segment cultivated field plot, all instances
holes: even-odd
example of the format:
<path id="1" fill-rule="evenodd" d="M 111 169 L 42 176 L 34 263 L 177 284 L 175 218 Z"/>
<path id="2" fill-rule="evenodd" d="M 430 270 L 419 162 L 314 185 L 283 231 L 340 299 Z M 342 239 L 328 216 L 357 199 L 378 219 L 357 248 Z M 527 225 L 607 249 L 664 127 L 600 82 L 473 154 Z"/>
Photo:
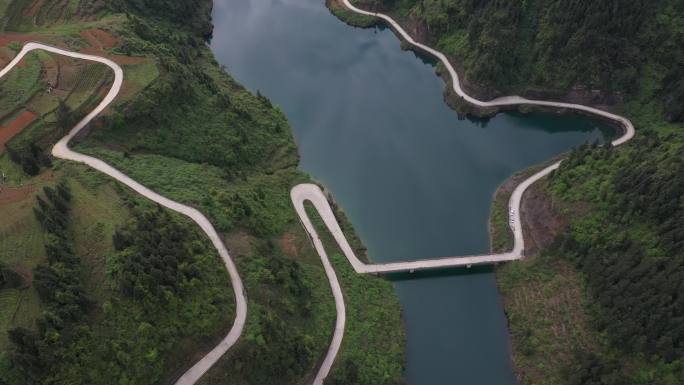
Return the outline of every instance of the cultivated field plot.
<path id="1" fill-rule="evenodd" d="M 22 132 L 26 132 L 23 142 L 29 141 L 43 144 L 46 140 L 51 141 L 62 135 L 66 127 L 59 126 L 58 121 L 64 114 L 73 113 L 77 115 L 84 114 L 102 98 L 112 80 L 112 76 L 104 65 L 98 64 L 90 64 L 50 55 L 43 52 L 36 52 L 30 54 L 12 71 L 0 81 L 0 152 Z"/>
<path id="2" fill-rule="evenodd" d="M 48 154 L 53 143 L 77 120 L 87 113 L 101 99 L 111 83 L 113 76 L 105 66 L 55 56 L 39 51 L 27 55 L 13 70 L 0 80 L 0 219 L 0 267 L 13 272 L 15 283 L 0 285 L 0 351 L 5 351 L 8 343 L 7 330 L 17 327 L 34 328 L 36 319 L 42 315 L 43 309 L 33 282 L 33 269 L 40 264 L 46 264 L 46 233 L 34 214 L 37 198 L 46 186 L 54 186 L 58 181 L 68 179 L 75 197 L 73 227 L 77 250 L 84 257 L 82 262 L 92 268 L 89 278 L 100 281 L 89 285 L 93 294 L 101 295 L 105 267 L 100 265 L 111 248 L 111 239 L 115 226 L 121 224 L 125 216 L 120 199 L 108 184 L 102 187 L 103 179 L 96 183 L 86 177 L 71 176 L 66 179 L 66 174 L 74 174 L 74 167 L 82 171 L 83 167 L 67 164 L 56 171 L 42 163 L 45 159 L 51 164 Z M 16 40 L 0 47 L 0 64 L 4 66 L 14 56 L 21 45 Z"/>

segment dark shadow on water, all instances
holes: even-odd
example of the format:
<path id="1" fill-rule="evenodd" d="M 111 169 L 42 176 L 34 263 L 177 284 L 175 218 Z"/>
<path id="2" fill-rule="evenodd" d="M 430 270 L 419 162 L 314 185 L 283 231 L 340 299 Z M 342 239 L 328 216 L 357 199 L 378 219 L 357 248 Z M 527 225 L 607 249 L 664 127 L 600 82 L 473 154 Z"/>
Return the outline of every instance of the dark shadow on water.
<path id="1" fill-rule="evenodd" d="M 599 124 L 600 119 L 593 120 L 584 114 L 573 111 L 564 112 L 562 115 L 571 117 L 582 124 L 562 124 L 561 116 L 552 112 L 543 111 L 527 112 L 521 112 L 516 109 L 501 111 L 495 115 L 501 114 L 506 115 L 518 121 L 524 121 L 527 129 L 536 129 L 554 133 L 579 132 L 589 133 L 597 129 L 602 133 L 603 140 L 598 140 L 598 143 L 609 142 L 621 135 L 623 128 L 610 121 L 601 121 L 606 124 Z M 455 111 L 459 121 L 468 121 L 478 128 L 486 129 L 493 117 L 486 116 L 482 117 L 473 116 L 469 114 L 463 114 Z"/>
<path id="2" fill-rule="evenodd" d="M 455 277 L 469 275 L 488 274 L 493 272 L 493 266 L 474 266 L 470 268 L 462 267 L 455 268 L 435 269 L 419 271 L 412 273 L 405 272 L 401 273 L 395 273 L 385 274 L 384 277 L 390 281 L 394 282 L 410 280 L 415 280 L 450 277 Z"/>
<path id="3" fill-rule="evenodd" d="M 569 110 L 561 114 L 545 111 L 538 111 L 525 113 L 515 110 L 501 112 L 519 121 L 524 121 L 526 125 L 533 129 L 549 130 L 552 126 L 551 132 L 591 132 L 597 129 L 601 132 L 607 142 L 615 138 L 621 134 L 623 128 L 612 121 L 606 120 L 590 115 L 573 110 Z M 581 122 L 584 124 L 562 124 L 568 121 L 573 122 Z M 575 119 L 573 120 L 562 120 L 563 115 Z"/>
<path id="4" fill-rule="evenodd" d="M 413 53 L 414 53 L 415 57 L 419 59 L 423 64 L 429 65 L 435 68 L 439 62 L 439 60 L 430 54 L 429 54 L 411 46 L 407 46 L 410 48 L 404 49 Z M 390 30 L 393 34 L 395 32 L 383 23 L 381 23 L 374 26 L 374 33 L 382 32 L 386 30 Z M 407 44 L 404 40 L 397 36 L 397 39 L 403 44 Z"/>
<path id="5" fill-rule="evenodd" d="M 458 112 L 459 111 L 455 111 L 457 115 L 458 120 L 460 121 L 464 121 L 466 120 L 472 123 L 477 127 L 482 128 L 486 128 L 490 121 L 491 121 L 491 117 L 479 117 L 467 114 L 463 114 Z"/>
<path id="6" fill-rule="evenodd" d="M 413 52 L 416 58 L 420 60 L 423 64 L 429 65 L 433 67 L 436 67 L 439 62 L 439 60 L 435 58 L 431 55 L 427 53 L 425 53 L 417 49 L 410 48 L 409 51 Z"/>

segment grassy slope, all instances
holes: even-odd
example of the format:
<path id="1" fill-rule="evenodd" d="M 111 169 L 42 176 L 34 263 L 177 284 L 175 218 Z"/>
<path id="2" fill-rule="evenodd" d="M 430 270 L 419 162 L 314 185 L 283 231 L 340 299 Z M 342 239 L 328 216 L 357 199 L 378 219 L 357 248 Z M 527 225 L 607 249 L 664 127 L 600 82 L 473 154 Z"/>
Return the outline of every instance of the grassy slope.
<path id="1" fill-rule="evenodd" d="M 110 52 L 148 58 L 138 64 L 124 65 L 126 85 L 110 116 L 93 125 L 97 128 L 78 149 L 98 155 L 162 194 L 199 207 L 227 237 L 227 244 L 236 257 L 250 299 L 249 318 L 244 338 L 213 372 L 211 383 L 224 383 L 227 377 L 234 383 L 298 383 L 311 374 L 327 348 L 335 311 L 319 259 L 312 252 L 289 203 L 289 187 L 309 179 L 294 169 L 297 162 L 296 151 L 287 122 L 281 112 L 264 99 L 255 97 L 223 73 L 206 48 L 198 47 L 193 27 L 204 33 L 206 25 L 202 11 L 206 2 L 199 7 L 193 2 L 183 14 L 183 28 L 176 28 L 170 21 L 186 3 L 176 2 L 158 12 L 149 10 L 156 5 L 141 2 L 128 9 L 133 17 L 127 20 L 107 10 L 97 10 L 98 18 L 88 17 L 88 23 L 78 20 L 79 11 L 36 26 L 24 21 L 12 24 L 16 30 L 40 33 L 73 47 L 85 46 L 80 30 L 97 27 L 110 31 L 121 39 L 120 45 Z M 130 309 L 130 318 L 113 317 L 93 330 L 92 339 L 82 343 L 95 347 L 99 336 L 114 333 L 119 338 L 133 340 L 129 333 L 135 330 L 135 320 L 145 319 L 146 313 L 137 303 L 115 304 L 114 309 Z M 398 307 L 378 308 L 372 313 L 350 315 L 350 326 L 365 319 L 363 330 L 371 325 L 379 330 L 395 328 L 400 331 Z M 365 377 L 369 384 L 401 377 L 401 354 L 398 350 L 382 371 L 377 371 L 374 357 L 361 357 L 355 364 L 370 371 Z M 190 339 L 180 340 L 179 357 L 165 356 L 173 365 L 162 371 L 170 376 L 179 374 L 186 362 L 198 357 L 184 352 L 201 351 Z M 364 339 L 350 338 L 343 348 L 343 355 L 355 354 L 367 344 L 384 346 L 386 335 L 370 333 Z M 139 348 L 130 346 L 126 362 L 145 362 L 146 346 L 154 346 L 154 338 L 140 340 Z M 94 374 L 103 372 L 106 361 L 119 356 L 110 354 L 103 362 L 75 361 L 64 364 L 63 370 L 95 364 Z M 198 321 L 174 316 L 171 309 L 158 315 L 157 322 L 177 324 Z M 377 279 L 353 276 L 354 292 L 375 287 Z M 147 377 L 135 380 L 135 384 L 158 383 L 159 366 L 155 364 Z M 123 378 L 117 369 L 110 380 L 131 381 L 130 377 L 144 375 L 144 369 L 131 368 L 129 378 Z M 382 284 L 375 289 L 379 298 L 395 298 L 390 285 Z M 66 377 L 75 383 L 90 376 L 77 371 Z M 225 329 L 232 323 L 232 314 L 228 308 L 221 323 Z M 365 298 L 355 295 L 349 298 L 350 305 L 363 306 Z M 101 258 L 91 264 L 95 275 L 103 274 Z M 106 221 L 92 230 L 94 235 L 111 226 Z M 404 342 L 398 334 L 397 340 L 389 342 L 398 349 Z M 284 239 L 298 239 L 295 249 Z M 205 267 L 211 271 L 221 264 L 216 262 Z M 164 341 L 178 338 L 177 334 L 167 335 Z M 159 15 L 159 20 L 144 16 L 151 14 Z M 202 303 L 199 298 L 188 303 L 197 305 Z M 17 16 L 19 0 L 12 13 Z M 19 170 L 14 177 L 24 178 Z M 227 288 L 222 295 L 231 297 Z M 385 323 L 395 319 L 390 327 Z M 347 332 L 353 336 L 356 328 Z"/>
<path id="2" fill-rule="evenodd" d="M 29 101 L 39 90 L 43 88 L 40 79 L 40 73 L 41 65 L 40 60 L 37 54 L 29 54 L 24 60 L 24 66 L 18 68 L 1 80 L 0 87 L 3 97 L 0 103 L 0 117 L 5 117 L 16 109 Z"/>
<path id="3" fill-rule="evenodd" d="M 75 173 L 73 169 L 68 168 L 56 173 L 49 171 L 35 178 L 26 181 L 26 195 L 19 200 L 11 203 L 0 205 L 0 215 L 11 220 L 2 222 L 2 244 L 0 255 L 0 261 L 28 272 L 37 265 L 46 263 L 44 247 L 44 231 L 34 215 L 33 210 L 38 195 L 44 186 L 53 186 L 60 180 L 69 180 L 74 197 L 76 215 L 72 230 L 77 237 L 76 246 L 84 264 L 88 266 L 89 277 L 93 279 L 88 286 L 92 289 L 101 288 L 102 281 L 95 279 L 102 276 L 101 268 L 89 258 L 98 258 L 111 251 L 111 236 L 114 226 L 121 223 L 126 216 L 126 211 L 121 205 L 120 200 L 110 185 L 99 183 L 92 181 L 72 179 L 64 175 Z M 43 309 L 34 286 L 23 289 L 9 289 L 0 291 L 0 296 L 6 296 L 8 291 L 17 294 L 11 304 L 7 302 L 8 307 L 3 306 L 3 312 L 12 308 L 11 314 L 3 314 L 5 318 L 0 330 L 0 348 L 4 353 L 9 349 L 7 330 L 19 326 L 34 328 L 34 322 L 41 314 Z M 85 235 L 92 235 L 95 228 L 99 229 L 97 238 Z M 84 206 L 88 206 L 88 210 L 83 210 Z M 97 294 L 98 289 L 91 292 Z M 103 298 L 100 294 L 96 298 Z"/>

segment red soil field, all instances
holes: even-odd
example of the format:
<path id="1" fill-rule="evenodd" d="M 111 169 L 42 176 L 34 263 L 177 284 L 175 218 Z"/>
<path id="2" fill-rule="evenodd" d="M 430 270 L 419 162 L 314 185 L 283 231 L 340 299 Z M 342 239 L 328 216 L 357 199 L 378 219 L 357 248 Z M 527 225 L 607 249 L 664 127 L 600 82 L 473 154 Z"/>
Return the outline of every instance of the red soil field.
<path id="1" fill-rule="evenodd" d="M 21 186 L 6 187 L 0 184 L 0 205 L 22 201 L 23 200 L 36 191 L 37 187 L 43 181 L 49 181 L 55 178 L 53 170 L 49 170 L 35 177 L 34 182 Z"/>
<path id="2" fill-rule="evenodd" d="M 37 118 L 36 114 L 30 111 L 23 111 L 13 120 L 8 124 L 4 126 L 0 124 L 0 149 L 4 149 L 5 145 L 12 137 L 20 132 Z"/>
<path id="3" fill-rule="evenodd" d="M 0 35 L 0 46 L 5 46 L 9 45 L 12 41 L 17 41 L 21 43 L 32 41 L 48 42 L 53 41 L 49 37 L 37 34 L 23 34 L 17 33 L 7 32 Z"/>
<path id="4" fill-rule="evenodd" d="M 100 50 L 107 49 L 115 47 L 119 43 L 118 39 L 109 33 L 103 30 L 95 28 L 85 30 L 80 33 L 83 38 L 85 38 L 92 47 Z"/>
<path id="5" fill-rule="evenodd" d="M 0 49 L 0 68 L 4 68 L 13 58 L 14 56 L 14 52 L 12 52 L 6 49 Z"/>
<path id="6" fill-rule="evenodd" d="M 119 44 L 119 40 L 110 33 L 100 29 L 94 28 L 85 30 L 80 33 L 83 38 L 89 43 L 90 47 L 86 48 L 81 51 L 84 53 L 108 57 L 109 58 L 121 65 L 136 64 L 151 60 L 143 57 L 132 57 L 128 56 L 107 54 L 105 50 L 115 47 Z"/>
<path id="7" fill-rule="evenodd" d="M 24 34 L 8 32 L 6 33 L 0 34 L 0 47 L 4 47 L 8 46 L 11 42 L 18 42 L 22 44 L 32 41 L 37 41 L 44 42 L 49 44 L 53 40 L 48 37 L 42 35 L 34 34 Z M 0 56 L 0 67 L 4 67 L 15 55 L 14 51 L 11 54 L 7 52 L 3 52 Z M 25 64 L 23 60 L 17 64 L 17 67 L 23 67 Z"/>
<path id="8" fill-rule="evenodd" d="M 27 185 L 19 187 L 4 187 L 0 184 L 0 204 L 7 204 L 21 201 L 25 199 L 28 195 L 35 191 L 35 185 Z"/>

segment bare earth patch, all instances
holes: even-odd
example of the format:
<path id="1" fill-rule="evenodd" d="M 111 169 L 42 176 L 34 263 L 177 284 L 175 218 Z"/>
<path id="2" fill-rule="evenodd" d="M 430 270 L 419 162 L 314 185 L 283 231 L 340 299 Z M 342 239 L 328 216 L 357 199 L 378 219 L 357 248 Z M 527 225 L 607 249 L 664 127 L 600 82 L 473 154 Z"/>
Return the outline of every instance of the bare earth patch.
<path id="1" fill-rule="evenodd" d="M 26 186 L 14 187 L 4 187 L 0 186 L 0 204 L 5 204 L 17 202 L 21 201 L 25 199 L 35 191 L 35 185 L 24 185 Z"/>
<path id="2" fill-rule="evenodd" d="M 149 58 L 143 57 L 138 57 L 119 55 L 104 54 L 100 54 L 100 56 L 104 56 L 114 61 L 120 65 L 131 65 L 145 63 L 153 62 L 153 60 Z"/>
<path id="3" fill-rule="evenodd" d="M 279 241 L 280 246 L 284 253 L 292 257 L 298 257 L 299 255 L 297 243 L 297 237 L 293 233 L 287 232 L 282 235 Z"/>
<path id="4" fill-rule="evenodd" d="M 554 209 L 552 200 L 547 194 L 542 191 L 539 182 L 529 187 L 525 193 L 521 203 L 521 219 L 523 223 L 523 230 L 525 241 L 525 247 L 526 255 L 531 256 L 538 254 L 552 243 L 555 237 L 567 226 L 568 222 L 561 214 Z"/>
<path id="5" fill-rule="evenodd" d="M 112 48 L 119 44 L 119 40 L 111 34 L 101 29 L 95 28 L 83 30 L 80 34 L 89 44 L 92 48 L 98 50 L 98 52 L 108 49 Z"/>
<path id="6" fill-rule="evenodd" d="M 37 34 L 24 34 L 18 33 L 6 32 L 0 35 L 0 47 L 4 47 L 15 41 L 21 43 L 33 41 L 40 41 L 49 42 L 54 40 L 48 36 Z"/>
<path id="7" fill-rule="evenodd" d="M 0 68 L 4 68 L 14 57 L 15 56 L 15 52 L 10 49 L 6 47 L 0 47 Z"/>
<path id="8" fill-rule="evenodd" d="M 81 52 L 100 56 L 104 56 L 112 60 L 121 65 L 130 65 L 151 62 L 153 60 L 145 57 L 136 57 L 120 55 L 112 55 L 106 51 L 117 46 L 120 42 L 118 38 L 106 31 L 97 28 L 93 28 L 82 31 L 81 36 L 88 42 L 89 47 L 82 49 Z"/>
<path id="9" fill-rule="evenodd" d="M 29 125 L 37 118 L 36 114 L 30 111 L 25 110 L 18 114 L 12 121 L 5 125 L 0 125 L 0 152 L 5 148 L 5 144 L 13 137 L 20 132 Z"/>
<path id="10" fill-rule="evenodd" d="M 49 170 L 34 178 L 32 183 L 21 186 L 7 186 L 0 184 L 0 205 L 18 202 L 22 201 L 28 198 L 32 199 L 37 189 L 43 182 L 53 180 L 54 178 L 54 171 Z"/>
<path id="11" fill-rule="evenodd" d="M 251 252 L 252 246 L 252 236 L 243 230 L 239 230 L 223 235 L 224 243 L 225 243 L 230 253 L 235 256 L 243 255 L 247 255 Z"/>

